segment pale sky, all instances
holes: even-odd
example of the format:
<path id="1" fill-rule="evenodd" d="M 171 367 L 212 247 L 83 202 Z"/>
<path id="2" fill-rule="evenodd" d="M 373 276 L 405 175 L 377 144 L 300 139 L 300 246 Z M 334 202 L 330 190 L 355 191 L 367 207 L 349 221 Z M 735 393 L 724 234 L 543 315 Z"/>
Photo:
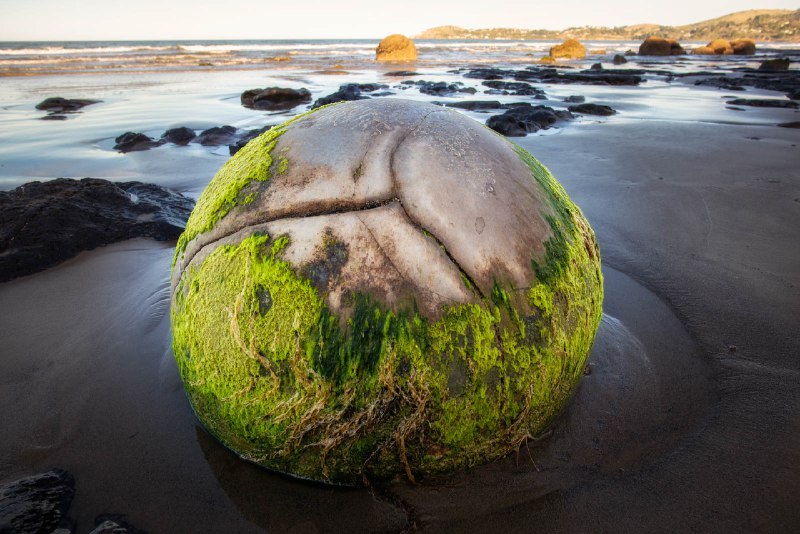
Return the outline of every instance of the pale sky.
<path id="1" fill-rule="evenodd" d="M 459 0 L 228 0 L 136 0 L 132 1 L 98 0 L 0 0 L 0 41 L 33 40 L 255 39 L 322 38 L 381 38 L 392 33 L 412 35 L 434 26 L 453 25 L 469 28 L 508 27 L 535 29 L 559 29 L 581 25 L 610 26 L 644 23 L 675 25 L 691 23 L 746 9 L 800 9 L 799 0 L 674 0 L 667 2 L 635 0 L 613 0 L 602 2 L 595 0 Z"/>

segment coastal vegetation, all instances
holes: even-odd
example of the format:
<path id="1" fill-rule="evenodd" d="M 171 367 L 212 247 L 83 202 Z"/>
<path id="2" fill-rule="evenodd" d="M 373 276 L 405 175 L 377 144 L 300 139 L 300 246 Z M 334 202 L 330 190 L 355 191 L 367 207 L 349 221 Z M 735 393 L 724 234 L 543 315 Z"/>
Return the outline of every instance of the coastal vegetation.
<path id="1" fill-rule="evenodd" d="M 800 10 L 750 10 L 729 14 L 718 18 L 680 26 L 667 26 L 655 24 L 641 24 L 613 27 L 572 27 L 562 30 L 504 28 L 466 29 L 455 26 L 441 26 L 425 30 L 414 38 L 420 39 L 497 39 L 524 40 L 573 38 L 587 40 L 641 40 L 654 35 L 685 41 L 710 41 L 718 38 L 731 39 L 746 37 L 759 41 L 785 41 L 792 42 L 800 40 Z"/>

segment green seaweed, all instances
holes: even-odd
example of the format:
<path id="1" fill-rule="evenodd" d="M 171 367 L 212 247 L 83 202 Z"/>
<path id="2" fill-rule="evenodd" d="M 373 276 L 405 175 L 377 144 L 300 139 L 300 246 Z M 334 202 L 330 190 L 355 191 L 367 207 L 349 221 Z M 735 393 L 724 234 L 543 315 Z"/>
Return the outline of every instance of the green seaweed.
<path id="1" fill-rule="evenodd" d="M 203 422 L 222 442 L 246 458 L 270 468 L 303 477 L 343 483 L 360 483 L 364 478 L 381 479 L 403 473 L 410 478 L 451 471 L 502 457 L 544 429 L 565 403 L 581 375 L 599 323 L 603 295 L 597 246 L 585 219 L 545 168 L 520 148 L 518 152 L 549 201 L 543 213 L 552 231 L 543 259 L 532 260 L 536 275 L 529 289 L 516 289 L 496 280 L 490 295 L 478 302 L 445 306 L 435 321 L 421 316 L 412 302 L 392 309 L 364 293 L 348 294 L 346 319 L 325 305 L 326 285 L 312 282 L 307 266 L 292 266 L 281 257 L 290 244 L 288 237 L 254 233 L 239 243 L 220 246 L 201 262 L 182 273 L 172 310 L 173 349 L 190 401 Z M 346 246 L 327 231 L 321 252 L 324 257 L 346 254 Z"/>

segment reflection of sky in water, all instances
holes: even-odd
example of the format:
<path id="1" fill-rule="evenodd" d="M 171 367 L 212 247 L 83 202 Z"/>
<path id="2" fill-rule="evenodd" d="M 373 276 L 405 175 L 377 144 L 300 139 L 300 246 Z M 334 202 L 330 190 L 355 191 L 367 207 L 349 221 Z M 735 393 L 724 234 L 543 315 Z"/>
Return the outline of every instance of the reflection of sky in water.
<path id="1" fill-rule="evenodd" d="M 533 135 L 569 134 L 587 122 L 615 122 L 631 120 L 659 120 L 768 125 L 797 120 L 794 110 L 746 108 L 740 111 L 727 109 L 723 97 L 784 97 L 778 93 L 749 89 L 745 92 L 732 92 L 709 87 L 695 87 L 691 78 L 676 78 L 670 83 L 664 75 L 645 75 L 646 82 L 637 87 L 531 83 L 545 91 L 548 100 L 535 100 L 526 96 L 486 95 L 482 80 L 465 78 L 450 69 L 477 63 L 517 69 L 534 63 L 527 50 L 542 55 L 553 42 L 418 42 L 421 59 L 413 64 L 378 65 L 372 59 L 375 41 L 195 43 L 94 43 L 0 44 L 0 63 L 16 60 L 50 62 L 70 71 L 79 57 L 123 58 L 132 65 L 152 64 L 154 58 L 169 66 L 142 72 L 98 70 L 80 75 L 6 76 L 0 89 L 0 189 L 9 189 L 33 179 L 88 176 L 118 180 L 141 180 L 154 182 L 197 194 L 228 157 L 227 147 L 164 146 L 142 153 L 119 154 L 113 150 L 114 138 L 126 132 L 141 132 L 157 139 L 167 129 L 184 125 L 196 130 L 228 124 L 245 130 L 278 123 L 308 108 L 305 104 L 286 112 L 272 114 L 242 108 L 239 97 L 245 89 L 271 86 L 308 88 L 315 99 L 333 92 L 343 83 L 384 82 L 397 97 L 439 102 L 479 99 L 530 103 L 564 110 L 566 96 L 581 95 L 589 102 L 609 105 L 620 112 L 611 118 L 586 116 Z M 675 72 L 708 71 L 723 74 L 742 66 L 754 66 L 763 58 L 690 56 L 658 58 L 629 58 L 629 62 L 617 68 L 609 63 L 615 52 L 637 47 L 633 42 L 585 42 L 589 50 L 604 48 L 607 53 L 565 64 L 582 70 L 599 61 L 607 68 L 668 70 Z M 39 101 L 54 96 L 103 100 L 61 121 L 38 120 L 46 114 L 33 108 Z M 259 57 L 260 65 L 251 61 L 242 69 L 174 69 L 186 58 L 200 53 L 230 58 Z M 479 91 L 474 95 L 460 94 L 450 97 L 431 97 L 399 83 L 405 79 L 460 82 Z M 295 53 L 290 61 L 264 64 L 262 59 L 290 51 Z M 413 69 L 420 74 L 410 77 L 387 77 L 383 73 L 400 69 Z M 343 69 L 330 70 L 336 62 L 324 54 L 347 53 Z M 485 121 L 491 113 L 465 112 L 476 120 Z"/>

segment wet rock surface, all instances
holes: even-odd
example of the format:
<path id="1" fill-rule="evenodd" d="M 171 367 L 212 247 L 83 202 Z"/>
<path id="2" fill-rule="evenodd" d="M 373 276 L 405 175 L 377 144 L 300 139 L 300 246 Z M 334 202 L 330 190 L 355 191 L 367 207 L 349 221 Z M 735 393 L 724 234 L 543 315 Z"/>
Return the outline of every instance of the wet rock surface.
<path id="1" fill-rule="evenodd" d="M 161 145 L 167 140 L 162 141 L 154 139 L 142 133 L 134 132 L 127 132 L 115 138 L 114 150 L 125 153 L 136 151 L 148 150 Z"/>
<path id="2" fill-rule="evenodd" d="M 0 192 L 0 282 L 34 273 L 55 265 L 85 250 L 136 237 L 149 237 L 160 241 L 177 239 L 183 229 L 194 204 L 189 198 L 160 186 L 138 182 L 113 183 L 105 180 L 86 178 L 79 180 L 61 178 L 46 182 L 31 182 L 10 191 Z"/>
<path id="3" fill-rule="evenodd" d="M 179 127 L 166 130 L 161 137 L 161 141 L 169 142 L 178 145 L 186 145 L 196 138 L 196 134 L 195 131 L 187 127 Z"/>
<path id="4" fill-rule="evenodd" d="M 0 533 L 50 533 L 62 528 L 66 532 L 72 532 L 66 515 L 75 494 L 75 482 L 71 474 L 61 469 L 54 469 L 47 472 L 19 479 L 0 485 Z"/>
<path id="5" fill-rule="evenodd" d="M 433 82 L 422 80 L 413 81 L 409 80 L 401 82 L 401 86 L 416 86 L 420 93 L 435 96 L 452 96 L 461 93 L 474 94 L 478 91 L 472 87 L 465 87 L 463 83 L 459 82 L 450 83 L 444 82 Z"/>
<path id="6" fill-rule="evenodd" d="M 609 106 L 591 103 L 584 103 L 576 105 L 570 106 L 569 105 L 568 110 L 573 113 L 583 114 L 588 115 L 609 116 L 616 114 L 616 111 Z"/>
<path id="7" fill-rule="evenodd" d="M 312 110 L 322 106 L 338 102 L 359 100 L 368 98 L 371 96 L 387 96 L 393 93 L 379 90 L 390 88 L 387 84 L 369 83 L 351 83 L 341 85 L 338 91 L 316 100 L 311 108 Z M 374 93 L 368 97 L 362 93 Z"/>
<path id="8" fill-rule="evenodd" d="M 796 109 L 800 107 L 800 104 L 792 100 L 762 99 L 733 99 L 726 102 L 731 105 L 755 107 L 784 108 Z"/>
<path id="9" fill-rule="evenodd" d="M 529 84 L 524 82 L 510 82 L 498 80 L 490 80 L 482 82 L 483 85 L 491 89 L 483 92 L 489 94 L 495 94 L 519 96 L 529 96 L 544 95 L 544 91 Z"/>
<path id="10" fill-rule="evenodd" d="M 252 109 L 272 111 L 288 110 L 307 102 L 311 102 L 311 94 L 309 90 L 305 88 L 295 89 L 291 88 L 271 87 L 266 88 L 259 88 L 246 90 L 241 94 L 240 99 L 243 106 Z"/>
<path id="11" fill-rule="evenodd" d="M 261 128 L 248 130 L 243 134 L 233 143 L 229 145 L 229 151 L 230 155 L 234 155 L 237 152 L 253 139 L 272 128 L 272 125 Z"/>
<path id="12" fill-rule="evenodd" d="M 76 113 L 86 106 L 102 102 L 100 100 L 84 99 L 69 99 L 61 97 L 50 97 L 41 102 L 34 107 L 38 110 L 46 111 L 49 113 L 41 119 L 50 120 L 64 120 L 68 117 L 64 114 Z"/>
<path id="13" fill-rule="evenodd" d="M 228 145 L 234 143 L 237 139 L 238 129 L 229 125 L 223 125 L 225 126 L 213 127 L 201 132 L 194 141 L 204 146 L 211 146 Z"/>
<path id="14" fill-rule="evenodd" d="M 568 111 L 558 110 L 545 106 L 531 106 L 523 105 L 513 107 L 501 115 L 497 115 L 490 117 L 486 124 L 490 128 L 509 137 L 521 137 L 534 132 L 552 127 L 557 121 L 573 119 L 573 115 Z"/>

